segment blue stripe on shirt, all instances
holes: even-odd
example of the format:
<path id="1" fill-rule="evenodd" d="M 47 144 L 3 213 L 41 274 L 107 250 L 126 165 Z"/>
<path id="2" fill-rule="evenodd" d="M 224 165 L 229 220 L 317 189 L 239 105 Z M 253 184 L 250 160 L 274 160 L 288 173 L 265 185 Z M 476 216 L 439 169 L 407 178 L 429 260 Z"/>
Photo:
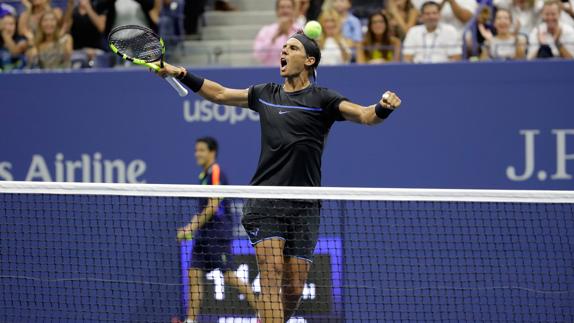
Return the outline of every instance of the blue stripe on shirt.
<path id="1" fill-rule="evenodd" d="M 296 109 L 308 111 L 322 111 L 322 109 L 320 108 L 309 107 L 293 106 L 283 105 L 273 104 L 265 101 L 260 98 L 259 97 L 259 102 L 260 102 L 268 106 L 275 108 L 295 109 Z"/>

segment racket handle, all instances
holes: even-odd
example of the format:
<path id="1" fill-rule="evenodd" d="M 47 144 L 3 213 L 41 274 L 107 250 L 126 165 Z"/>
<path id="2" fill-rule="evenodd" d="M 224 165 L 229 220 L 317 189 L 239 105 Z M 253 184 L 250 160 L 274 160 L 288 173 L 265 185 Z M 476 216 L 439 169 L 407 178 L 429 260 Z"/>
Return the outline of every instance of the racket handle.
<path id="1" fill-rule="evenodd" d="M 168 76 L 164 79 L 178 92 L 179 96 L 183 97 L 188 95 L 188 90 L 178 81 L 174 78 L 174 77 Z"/>

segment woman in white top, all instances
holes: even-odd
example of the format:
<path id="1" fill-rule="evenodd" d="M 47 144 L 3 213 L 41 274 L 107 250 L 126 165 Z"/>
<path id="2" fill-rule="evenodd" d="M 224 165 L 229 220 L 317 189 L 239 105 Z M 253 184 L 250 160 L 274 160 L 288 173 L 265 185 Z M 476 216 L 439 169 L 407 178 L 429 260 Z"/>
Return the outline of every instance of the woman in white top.
<path id="1" fill-rule="evenodd" d="M 345 38 L 342 33 L 342 20 L 339 14 L 333 9 L 328 9 L 330 10 L 323 11 L 319 17 L 319 21 L 323 31 L 321 36 L 318 40 L 318 43 L 321 50 L 321 65 L 336 65 L 349 63 L 351 58 L 350 41 Z"/>
<path id="2" fill-rule="evenodd" d="M 524 59 L 526 56 L 526 40 L 523 36 L 512 33 L 511 29 L 513 26 L 513 18 L 511 12 L 506 9 L 498 9 L 495 16 L 494 23 L 494 27 L 496 31 L 496 36 L 493 36 L 489 30 L 479 28 L 479 30 L 485 39 L 485 47 L 481 54 L 481 59 Z"/>
<path id="3" fill-rule="evenodd" d="M 61 8 L 52 8 L 51 4 L 51 0 L 22 0 L 22 4 L 25 9 L 19 17 L 18 26 L 18 34 L 26 37 L 29 42 L 33 42 L 33 38 L 38 29 L 40 19 L 46 12 L 51 11 L 55 16 L 58 25 L 61 25 L 63 16 Z"/>

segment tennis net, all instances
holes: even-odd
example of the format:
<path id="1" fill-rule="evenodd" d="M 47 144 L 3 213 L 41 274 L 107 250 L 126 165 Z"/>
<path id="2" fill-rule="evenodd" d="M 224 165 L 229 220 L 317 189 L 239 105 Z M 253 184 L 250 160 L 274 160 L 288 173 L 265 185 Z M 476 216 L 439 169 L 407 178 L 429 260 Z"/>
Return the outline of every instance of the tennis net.
<path id="1" fill-rule="evenodd" d="M 0 322 L 180 322 L 191 316 L 198 322 L 257 322 L 254 308 L 263 306 L 262 292 L 273 294 L 273 289 L 266 289 L 264 274 L 248 237 L 269 244 L 284 240 L 286 259 L 312 263 L 306 281 L 286 278 L 280 289 L 283 297 L 300 287 L 301 303 L 289 322 L 467 321 L 516 322 L 539 321 L 574 322 L 574 192 L 556 191 L 439 190 L 214 186 L 0 182 Z M 193 215 L 210 206 L 214 208 L 212 217 L 188 240 L 176 241 L 176 230 L 189 223 Z M 292 300 L 282 302 L 284 311 L 294 307 Z M 279 306 L 262 308 L 277 313 Z"/>

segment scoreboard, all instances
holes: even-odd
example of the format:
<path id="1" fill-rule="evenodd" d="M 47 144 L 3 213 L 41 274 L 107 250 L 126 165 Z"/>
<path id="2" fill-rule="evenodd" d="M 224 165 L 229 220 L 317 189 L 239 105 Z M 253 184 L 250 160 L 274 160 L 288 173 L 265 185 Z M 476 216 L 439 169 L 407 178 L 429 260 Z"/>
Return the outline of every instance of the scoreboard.
<path id="1" fill-rule="evenodd" d="M 307 322 L 342 322 L 342 255 L 341 239 L 336 238 L 320 238 L 315 251 L 314 259 L 308 279 L 304 287 L 301 304 L 292 321 L 300 323 Z M 251 309 L 244 296 L 232 287 L 225 285 L 222 272 L 218 269 L 205 273 L 203 302 L 200 310 L 202 322 L 254 322 L 255 312 Z M 233 240 L 233 249 L 234 261 L 237 266 L 236 275 L 242 280 L 249 283 L 257 296 L 260 291 L 259 274 L 254 249 L 247 239 Z M 193 246 L 193 240 L 182 243 L 181 252 L 182 276 L 182 299 L 183 307 L 186 311 L 189 292 L 189 283 L 187 272 Z"/>

